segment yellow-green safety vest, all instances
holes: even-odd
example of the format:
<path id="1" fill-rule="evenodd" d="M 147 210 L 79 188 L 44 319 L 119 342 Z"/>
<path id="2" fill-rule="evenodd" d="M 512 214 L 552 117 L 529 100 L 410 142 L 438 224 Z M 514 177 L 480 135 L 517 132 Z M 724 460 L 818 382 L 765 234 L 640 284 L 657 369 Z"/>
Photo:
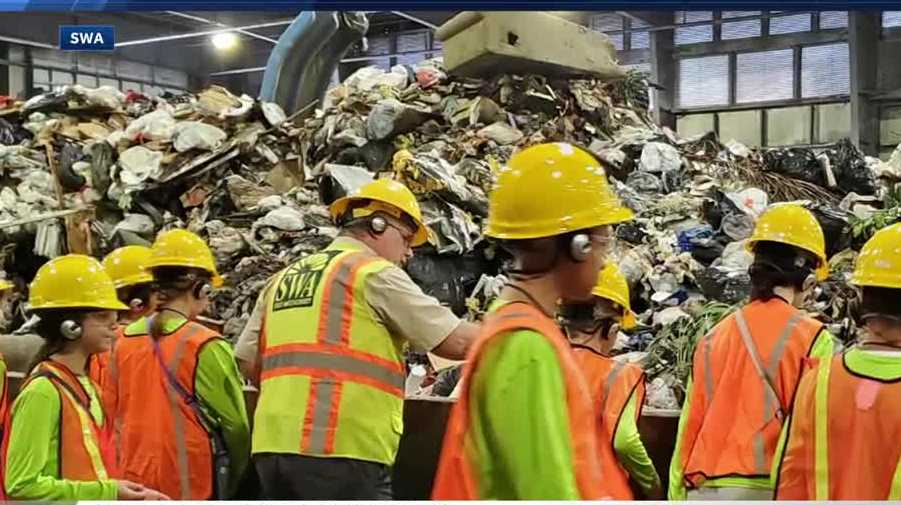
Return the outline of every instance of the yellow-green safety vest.
<path id="1" fill-rule="evenodd" d="M 403 427 L 402 417 L 405 376 L 404 357 L 404 340 L 388 331 L 366 301 L 365 289 L 367 277 L 391 266 L 390 262 L 354 246 L 336 245 L 297 261 L 277 275 L 269 290 L 260 343 L 261 365 L 260 394 L 254 418 L 253 453 L 279 453 L 348 458 L 393 465 Z"/>

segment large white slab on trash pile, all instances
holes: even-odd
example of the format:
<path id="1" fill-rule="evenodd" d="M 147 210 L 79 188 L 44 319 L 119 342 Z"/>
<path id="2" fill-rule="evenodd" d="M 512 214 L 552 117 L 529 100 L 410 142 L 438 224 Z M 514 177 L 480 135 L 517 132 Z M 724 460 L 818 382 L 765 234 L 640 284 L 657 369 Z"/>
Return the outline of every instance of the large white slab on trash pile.
<path id="1" fill-rule="evenodd" d="M 562 76 L 589 75 L 615 79 L 625 75 L 625 71 L 616 61 L 616 51 L 608 36 L 555 15 L 541 12 L 493 12 L 467 11 L 457 15 L 439 28 L 435 35 L 443 44 L 444 65 L 449 73 L 463 76 L 488 78 L 506 73 Z"/>

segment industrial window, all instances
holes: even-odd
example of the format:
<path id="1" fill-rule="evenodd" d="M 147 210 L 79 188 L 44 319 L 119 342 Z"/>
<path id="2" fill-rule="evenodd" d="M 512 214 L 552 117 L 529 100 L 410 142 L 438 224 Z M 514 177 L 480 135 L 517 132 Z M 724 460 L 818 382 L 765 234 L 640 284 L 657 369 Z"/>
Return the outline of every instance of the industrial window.
<path id="1" fill-rule="evenodd" d="M 849 80 L 850 68 L 848 48 L 847 43 L 834 44 L 804 47 L 802 51 L 801 94 L 803 98 L 812 97 L 848 94 L 850 89 Z"/>
<path id="2" fill-rule="evenodd" d="M 84 74 L 76 74 L 76 83 L 80 85 L 88 87 L 93 88 L 97 87 L 97 80 L 96 76 Z"/>
<path id="3" fill-rule="evenodd" d="M 589 17 L 589 25 L 591 29 L 602 32 L 608 35 L 616 50 L 624 50 L 624 40 L 622 32 L 623 28 L 623 20 L 619 15 L 613 14 L 601 14 Z M 615 31 L 621 32 L 616 34 L 608 33 Z"/>
<path id="4" fill-rule="evenodd" d="M 119 80 L 115 79 L 101 77 L 99 79 L 98 86 L 108 86 L 112 87 L 116 89 L 120 89 L 120 84 Z"/>
<path id="5" fill-rule="evenodd" d="M 753 37 L 757 37 L 761 35 L 761 22 L 758 18 L 753 20 L 723 22 L 721 36 L 722 40 L 729 40 Z M 759 15 L 761 11 L 723 11 L 722 14 L 723 19 Z"/>
<path id="6" fill-rule="evenodd" d="M 371 37 L 367 38 L 368 48 L 366 52 L 367 55 L 382 55 L 390 53 L 390 42 L 387 37 Z"/>
<path id="7" fill-rule="evenodd" d="M 122 81 L 122 88 L 121 88 L 123 92 L 134 91 L 139 92 L 143 86 L 138 82 L 126 81 Z"/>
<path id="8" fill-rule="evenodd" d="M 49 85 L 51 81 L 50 76 L 50 71 L 46 69 L 38 68 L 34 68 L 32 72 L 32 76 L 33 82 L 35 87 L 47 87 L 49 90 Z"/>
<path id="9" fill-rule="evenodd" d="M 883 11 L 882 16 L 882 26 L 886 28 L 893 27 L 897 27 L 901 26 L 901 11 Z"/>
<path id="10" fill-rule="evenodd" d="M 701 25 L 699 26 L 677 27 L 675 33 L 675 43 L 679 45 L 708 42 L 713 41 L 713 29 L 712 25 Z M 713 17 L 713 13 L 709 11 L 677 11 L 675 17 L 675 23 L 679 24 L 704 21 L 712 21 Z"/>
<path id="11" fill-rule="evenodd" d="M 645 49 L 650 47 L 650 32 L 646 31 L 632 31 L 631 36 L 630 49 Z M 633 19 L 631 23 L 631 28 L 634 30 L 640 30 L 644 28 L 648 28 L 650 26 L 648 23 L 638 20 Z"/>
<path id="12" fill-rule="evenodd" d="M 397 48 L 399 53 L 418 52 L 415 54 L 399 54 L 397 58 L 397 63 L 405 65 L 414 65 L 424 59 L 424 53 L 427 49 L 427 36 L 425 32 L 418 32 L 414 33 L 407 33 L 398 35 L 397 40 Z"/>
<path id="13" fill-rule="evenodd" d="M 729 102 L 729 66 L 727 54 L 707 57 L 683 59 L 679 60 L 678 100 L 679 106 L 685 108 L 718 105 L 723 105 Z"/>
<path id="14" fill-rule="evenodd" d="M 792 49 L 779 50 L 738 54 L 736 63 L 737 75 L 736 102 L 741 103 L 787 99 L 793 98 L 793 53 Z"/>
<path id="15" fill-rule="evenodd" d="M 810 31 L 811 29 L 811 14 L 796 14 L 798 15 L 777 16 L 770 18 L 769 34 L 774 35 Z"/>
<path id="16" fill-rule="evenodd" d="M 848 15 L 847 11 L 824 11 L 820 13 L 820 29 L 828 29 L 845 28 L 848 24 Z"/>

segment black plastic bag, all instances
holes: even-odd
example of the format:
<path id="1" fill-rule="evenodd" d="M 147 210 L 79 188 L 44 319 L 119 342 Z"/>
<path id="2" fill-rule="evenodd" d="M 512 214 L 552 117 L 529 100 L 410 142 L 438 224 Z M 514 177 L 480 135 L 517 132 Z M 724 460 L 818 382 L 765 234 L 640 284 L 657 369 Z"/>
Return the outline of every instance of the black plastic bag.
<path id="1" fill-rule="evenodd" d="M 83 156 L 80 146 L 70 143 L 65 143 L 61 151 L 59 157 L 59 179 L 60 183 L 64 189 L 70 192 L 78 191 L 84 187 L 87 181 L 85 177 L 74 171 L 72 167 L 74 163 L 80 161 Z"/>
<path id="2" fill-rule="evenodd" d="M 826 250 L 827 258 L 852 246 L 852 232 L 849 222 L 849 214 L 840 210 L 831 208 L 824 205 L 811 205 L 807 207 L 812 212 L 819 223 L 824 233 L 826 245 Z"/>
<path id="3" fill-rule="evenodd" d="M 825 152 L 829 159 L 831 167 L 835 176 L 838 188 L 843 193 L 854 192 L 861 195 L 872 195 L 876 193 L 876 183 L 873 176 L 866 163 L 864 155 L 849 139 L 842 139 L 834 148 Z"/>
<path id="4" fill-rule="evenodd" d="M 106 142 L 96 142 L 90 146 L 89 151 L 91 158 L 91 175 L 93 188 L 101 195 L 105 196 L 112 182 L 110 172 L 113 164 L 114 152 L 113 148 Z"/>
<path id="5" fill-rule="evenodd" d="M 772 171 L 793 178 L 809 182 L 823 187 L 827 186 L 826 177 L 815 154 L 810 149 L 802 148 L 792 148 L 788 149 L 775 149 L 765 152 L 763 158 L 766 170 Z"/>
<path id="6" fill-rule="evenodd" d="M 19 126 L 17 126 L 2 118 L 0 118 L 0 145 L 18 145 L 24 140 L 26 140 L 32 137 L 31 133 Z"/>
<path id="7" fill-rule="evenodd" d="M 707 299 L 733 304 L 743 301 L 750 295 L 751 287 L 750 275 L 744 272 L 739 273 L 722 270 L 716 267 L 710 267 L 696 274 L 697 282 L 702 292 Z"/>
<path id="8" fill-rule="evenodd" d="M 424 251 L 416 253 L 406 264 L 405 269 L 410 276 L 423 290 L 427 294 L 436 298 L 444 304 L 448 305 L 455 314 L 461 316 L 467 312 L 465 301 L 475 287 L 482 274 L 495 275 L 499 274 L 499 265 L 485 258 L 482 249 L 478 249 L 463 256 L 457 255 L 439 255 L 432 252 Z"/>

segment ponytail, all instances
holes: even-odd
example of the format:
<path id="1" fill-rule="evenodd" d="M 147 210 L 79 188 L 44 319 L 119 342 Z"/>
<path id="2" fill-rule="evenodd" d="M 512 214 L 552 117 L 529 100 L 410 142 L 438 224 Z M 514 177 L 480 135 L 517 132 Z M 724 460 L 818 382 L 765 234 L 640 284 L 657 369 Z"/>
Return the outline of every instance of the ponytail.
<path id="1" fill-rule="evenodd" d="M 152 268 L 154 279 L 153 287 L 160 299 L 160 307 L 164 306 L 168 302 L 194 292 L 203 284 L 211 282 L 212 274 L 204 270 L 195 268 L 168 266 Z M 151 338 L 158 339 L 164 336 L 164 327 L 165 319 L 162 313 L 158 313 L 150 319 L 149 331 Z"/>

